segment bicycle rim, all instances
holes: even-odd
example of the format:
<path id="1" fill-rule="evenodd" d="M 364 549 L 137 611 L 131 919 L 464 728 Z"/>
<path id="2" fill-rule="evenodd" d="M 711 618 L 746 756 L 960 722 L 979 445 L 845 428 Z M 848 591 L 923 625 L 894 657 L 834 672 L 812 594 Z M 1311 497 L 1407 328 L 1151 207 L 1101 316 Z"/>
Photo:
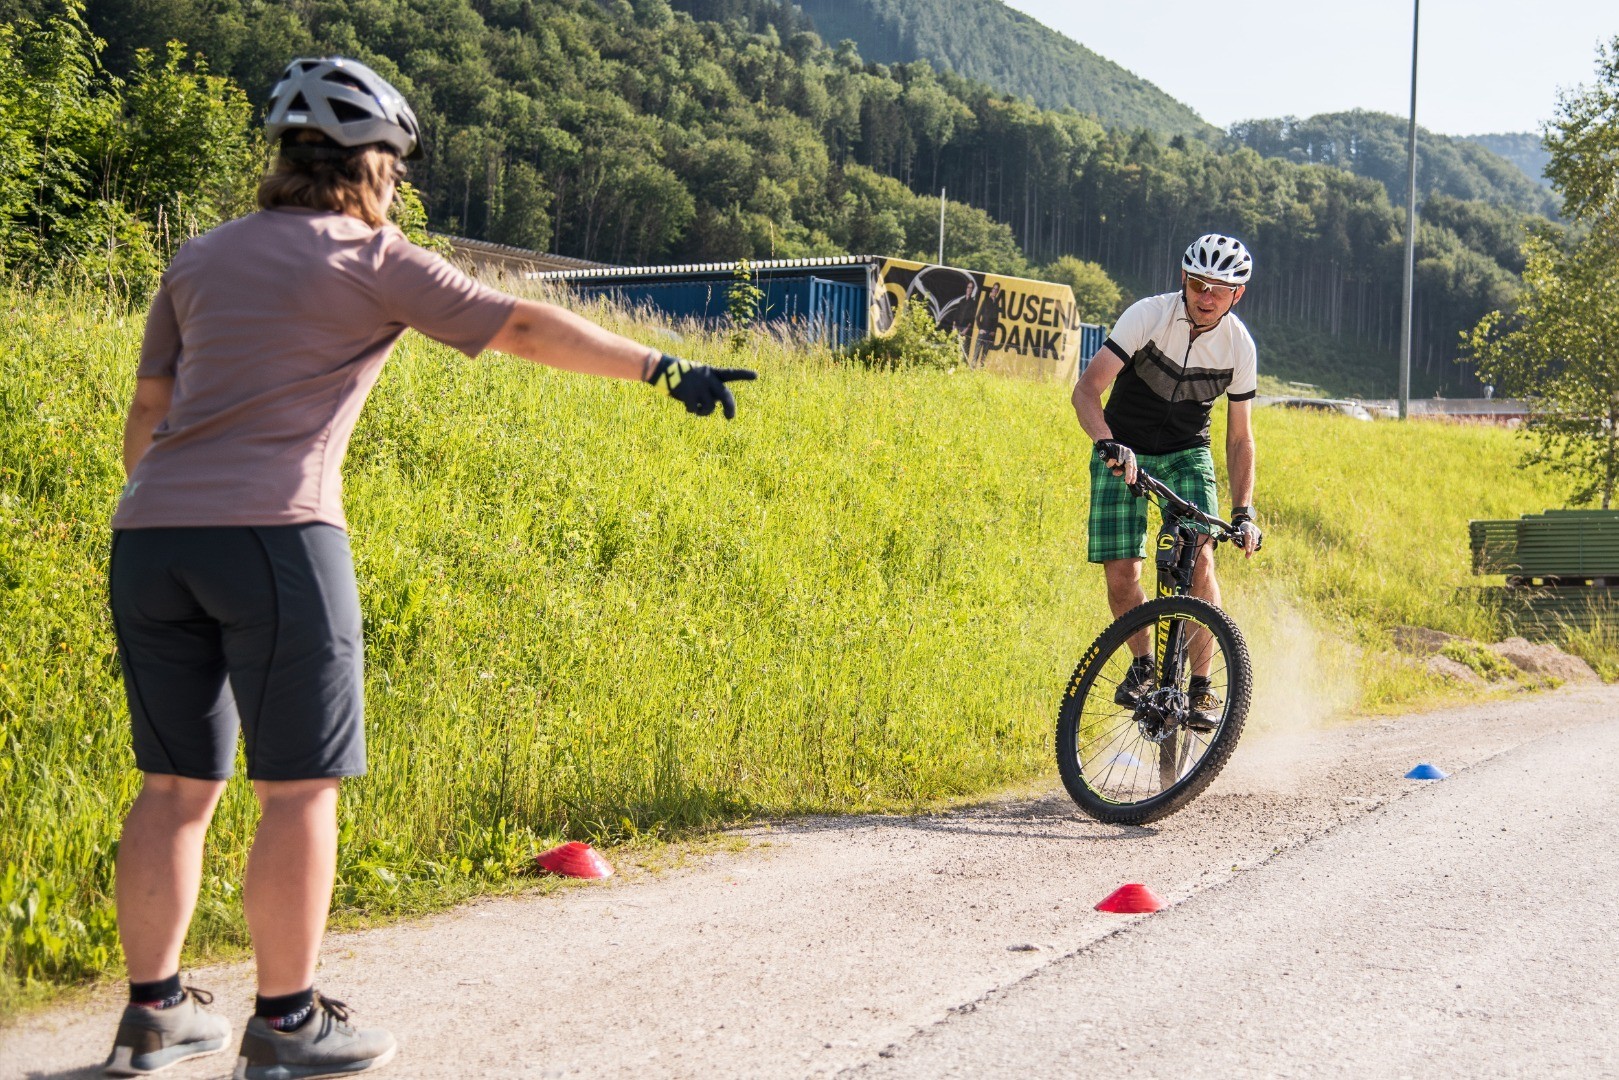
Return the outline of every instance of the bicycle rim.
<path id="1" fill-rule="evenodd" d="M 1239 739 L 1251 694 L 1251 661 L 1240 631 L 1220 609 L 1195 597 L 1177 596 L 1150 601 L 1124 615 L 1102 633 L 1078 665 L 1060 708 L 1056 747 L 1060 773 L 1072 798 L 1089 815 L 1110 823 L 1141 824 L 1169 815 L 1193 800 L 1219 773 Z M 1154 674 L 1140 695 L 1132 697 L 1125 684 L 1132 658 L 1131 639 L 1145 635 Z M 1192 676 L 1205 673 L 1219 707 L 1196 716 L 1191 709 Z"/>

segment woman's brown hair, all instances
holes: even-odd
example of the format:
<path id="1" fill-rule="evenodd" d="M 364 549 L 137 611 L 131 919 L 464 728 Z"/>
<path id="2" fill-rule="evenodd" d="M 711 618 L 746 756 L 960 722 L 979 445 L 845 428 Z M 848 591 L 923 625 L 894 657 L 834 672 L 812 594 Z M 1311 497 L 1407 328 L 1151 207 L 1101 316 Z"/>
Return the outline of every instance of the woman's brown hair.
<path id="1" fill-rule="evenodd" d="M 261 209 L 290 206 L 335 212 L 359 218 L 375 228 L 386 223 L 389 205 L 385 200 L 390 184 L 397 181 L 398 155 L 388 146 L 376 144 L 344 152 L 318 132 L 306 131 L 292 135 L 257 189 L 257 202 Z M 308 157 L 298 152 L 307 146 Z"/>

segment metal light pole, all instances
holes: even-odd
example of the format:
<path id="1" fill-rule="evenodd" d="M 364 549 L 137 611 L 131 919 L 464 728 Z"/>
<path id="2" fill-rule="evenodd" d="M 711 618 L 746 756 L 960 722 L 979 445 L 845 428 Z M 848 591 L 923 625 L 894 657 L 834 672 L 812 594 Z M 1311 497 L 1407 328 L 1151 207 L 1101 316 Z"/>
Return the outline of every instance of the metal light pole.
<path id="1" fill-rule="evenodd" d="M 1398 400 L 1398 416 L 1403 420 L 1408 417 L 1410 389 L 1414 270 L 1414 256 L 1416 217 L 1415 204 L 1416 164 L 1416 115 L 1419 0 L 1413 0 L 1413 32 L 1410 118 L 1408 140 L 1407 220 L 1406 227 Z"/>
<path id="2" fill-rule="evenodd" d="M 941 195 L 939 229 L 938 264 L 942 266 L 944 262 L 945 220 L 946 198 L 946 189 L 941 187 Z"/>

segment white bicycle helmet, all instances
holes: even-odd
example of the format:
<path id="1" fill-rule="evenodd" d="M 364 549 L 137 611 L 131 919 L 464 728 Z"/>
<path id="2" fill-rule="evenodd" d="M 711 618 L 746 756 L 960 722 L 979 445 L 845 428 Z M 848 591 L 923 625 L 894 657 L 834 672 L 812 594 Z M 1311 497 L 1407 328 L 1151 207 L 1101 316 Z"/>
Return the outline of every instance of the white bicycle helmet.
<path id="1" fill-rule="evenodd" d="M 381 143 L 393 148 L 404 160 L 422 157 L 419 121 L 400 93 L 392 85 L 367 66 L 355 60 L 338 57 L 293 59 L 271 92 L 264 119 L 268 137 L 277 142 L 287 131 L 316 130 L 344 149 Z"/>
<path id="2" fill-rule="evenodd" d="M 1251 254 L 1241 242 L 1231 237 L 1212 233 L 1201 236 L 1187 248 L 1182 261 L 1182 270 L 1199 277 L 1235 285 L 1245 284 L 1250 278 L 1253 262 Z"/>

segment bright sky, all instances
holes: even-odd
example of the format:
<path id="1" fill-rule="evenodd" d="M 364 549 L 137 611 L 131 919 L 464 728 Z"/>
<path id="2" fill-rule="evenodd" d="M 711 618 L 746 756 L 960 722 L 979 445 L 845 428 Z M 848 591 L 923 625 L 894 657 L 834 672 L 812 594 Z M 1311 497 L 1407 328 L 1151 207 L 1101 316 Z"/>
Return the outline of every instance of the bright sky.
<path id="1" fill-rule="evenodd" d="M 1312 115 L 1361 108 L 1405 116 L 1409 106 L 1413 0 L 1364 0 L 1342 4 L 1318 4 L 1300 0 L 1144 4 L 1114 0 L 1004 0 L 1011 5 L 1153 83 L 1221 128 L 1243 119 Z M 1598 43 L 1619 37 L 1619 3 L 1609 0 L 1430 0 L 1421 4 L 1417 117 L 1419 125 L 1441 134 L 1458 135 L 1535 131 L 1554 114 L 1558 91 L 1594 81 Z"/>

